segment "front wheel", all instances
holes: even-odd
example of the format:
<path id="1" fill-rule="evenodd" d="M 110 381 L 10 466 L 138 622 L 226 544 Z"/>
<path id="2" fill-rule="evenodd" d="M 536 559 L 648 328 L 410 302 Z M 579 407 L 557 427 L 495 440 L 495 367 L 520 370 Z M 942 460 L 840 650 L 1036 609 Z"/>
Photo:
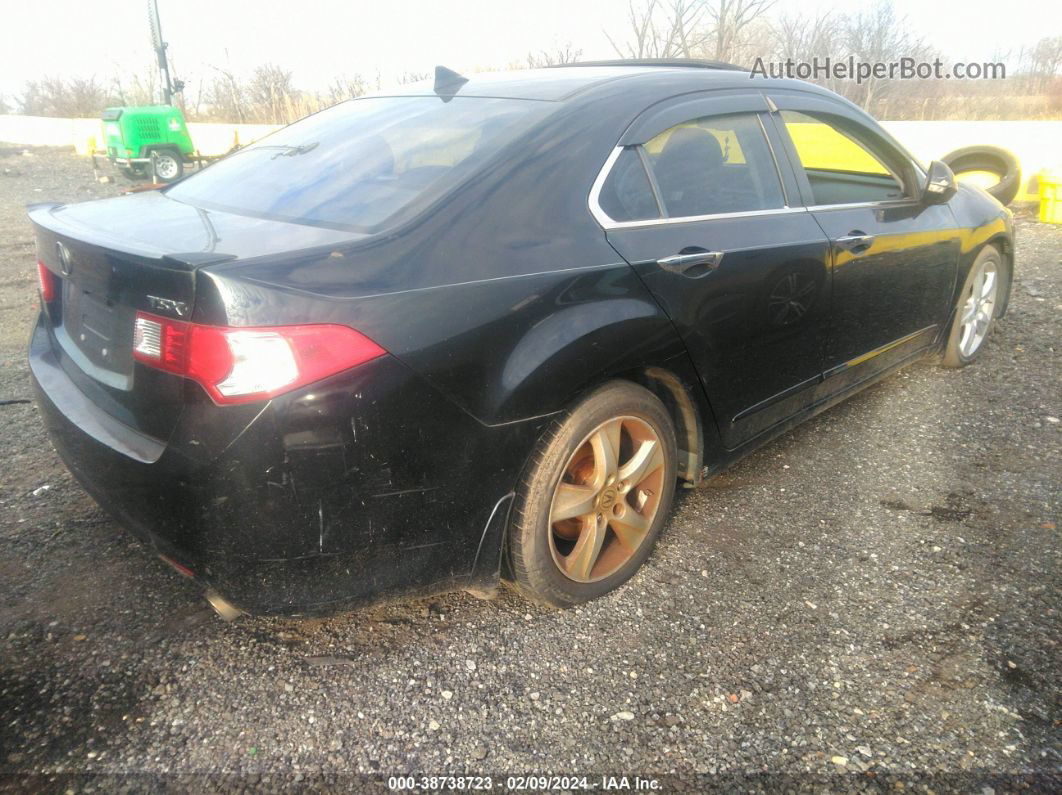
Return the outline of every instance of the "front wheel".
<path id="1" fill-rule="evenodd" d="M 944 352 L 942 364 L 948 367 L 963 367 L 973 362 L 980 353 L 993 328 L 1002 305 L 1001 301 L 1010 278 L 1008 269 L 998 249 L 990 245 L 981 251 L 971 268 L 960 296 L 951 331 Z"/>
<path id="2" fill-rule="evenodd" d="M 518 590 L 534 600 L 558 607 L 572 606 L 608 593 L 629 579 L 648 557 L 665 523 L 674 493 L 677 465 L 677 449 L 673 424 L 663 404 L 649 391 L 633 383 L 616 380 L 587 396 L 563 421 L 555 422 L 539 443 L 517 495 L 507 546 L 511 575 Z"/>

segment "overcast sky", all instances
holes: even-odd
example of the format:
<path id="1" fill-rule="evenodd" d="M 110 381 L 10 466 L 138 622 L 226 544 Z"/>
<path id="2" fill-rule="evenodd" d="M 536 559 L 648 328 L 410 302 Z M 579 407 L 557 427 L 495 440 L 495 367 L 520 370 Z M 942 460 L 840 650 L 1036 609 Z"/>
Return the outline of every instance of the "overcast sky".
<path id="1" fill-rule="evenodd" d="M 246 74 L 262 62 L 273 62 L 293 71 L 295 86 L 307 89 L 324 88 L 335 75 L 361 74 L 374 82 L 378 72 L 386 84 L 406 72 L 427 72 L 440 63 L 461 70 L 501 68 L 531 52 L 567 45 L 582 49 L 584 59 L 616 57 L 602 30 L 623 37 L 628 0 L 245 0 L 159 0 L 163 29 L 179 77 L 211 76 L 213 65 Z M 17 96 L 25 81 L 44 76 L 96 76 L 102 80 L 152 69 L 145 0 L 4 0 L 0 26 L 0 95 Z M 1008 0 L 1004 3 L 968 0 L 895 0 L 895 6 L 931 43 L 954 60 L 986 60 L 1002 49 L 1017 49 L 1046 35 L 1062 35 L 1062 4 L 1054 0 Z M 779 0 L 778 8 L 785 11 L 830 6 L 851 10 L 870 3 L 859 0 Z"/>

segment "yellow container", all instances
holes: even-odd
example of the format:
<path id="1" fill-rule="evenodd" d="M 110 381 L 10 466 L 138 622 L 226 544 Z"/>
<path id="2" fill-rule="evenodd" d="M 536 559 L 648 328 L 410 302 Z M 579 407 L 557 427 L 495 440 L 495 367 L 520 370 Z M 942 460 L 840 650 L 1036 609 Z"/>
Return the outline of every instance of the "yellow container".
<path id="1" fill-rule="evenodd" d="M 1062 224 L 1062 171 L 1042 171 L 1038 177 L 1040 202 L 1039 221 L 1047 223 Z"/>

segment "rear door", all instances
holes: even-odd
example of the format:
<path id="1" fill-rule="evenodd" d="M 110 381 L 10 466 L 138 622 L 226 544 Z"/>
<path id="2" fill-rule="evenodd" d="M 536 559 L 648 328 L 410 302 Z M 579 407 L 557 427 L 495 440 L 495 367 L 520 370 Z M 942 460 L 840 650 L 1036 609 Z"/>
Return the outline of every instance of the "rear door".
<path id="1" fill-rule="evenodd" d="M 634 268 L 671 317 L 688 348 L 710 400 L 726 447 L 735 448 L 810 404 L 822 372 L 823 323 L 828 310 L 828 242 L 820 227 L 800 203 L 795 180 L 788 168 L 778 168 L 765 122 L 768 106 L 761 93 L 713 94 L 664 102 L 640 117 L 626 132 L 594 186 L 590 203 L 611 244 Z"/>
<path id="2" fill-rule="evenodd" d="M 819 394 L 824 398 L 850 387 L 925 349 L 936 341 L 942 319 L 946 317 L 956 275 L 959 246 L 957 225 L 947 205 L 926 205 L 920 200 L 923 177 L 921 169 L 883 135 L 842 104 L 824 97 L 795 93 L 770 95 L 779 111 L 772 115 L 795 168 L 802 193 L 810 211 L 831 241 L 832 298 L 824 365 L 826 378 Z"/>

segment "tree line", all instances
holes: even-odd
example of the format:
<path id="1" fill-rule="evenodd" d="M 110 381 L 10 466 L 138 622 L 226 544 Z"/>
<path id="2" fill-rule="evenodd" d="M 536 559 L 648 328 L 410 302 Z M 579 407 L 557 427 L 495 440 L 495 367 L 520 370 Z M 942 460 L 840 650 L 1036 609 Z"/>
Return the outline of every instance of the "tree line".
<path id="1" fill-rule="evenodd" d="M 618 58 L 694 58 L 727 62 L 750 69 L 761 63 L 844 61 L 850 57 L 862 63 L 891 62 L 906 58 L 927 63 L 940 59 L 947 69 L 950 59 L 895 11 L 890 0 L 853 12 L 829 10 L 810 16 L 779 8 L 777 0 L 630 0 L 622 28 L 604 31 Z M 873 78 L 859 82 L 826 75 L 809 79 L 843 95 L 881 119 L 928 119 L 1057 118 L 1062 116 L 1062 36 L 1046 36 L 1033 45 L 1000 52 L 991 57 L 1006 66 L 1006 79 L 972 80 Z M 382 80 L 358 74 L 338 76 L 324 89 L 308 90 L 296 86 L 292 71 L 268 62 L 245 76 L 216 66 L 189 80 L 177 100 L 189 120 L 252 123 L 286 123 L 333 104 L 383 88 Z M 93 76 L 73 78 L 47 77 L 26 83 L 18 97 L 0 97 L 0 113 L 69 117 L 95 117 L 106 106 L 152 104 L 162 95 L 155 69 L 146 69 L 144 75 L 106 80 Z M 580 61 L 582 50 L 570 45 L 533 53 L 506 65 L 510 68 L 532 68 Z M 399 84 L 429 79 L 429 73 L 402 74 Z"/>

